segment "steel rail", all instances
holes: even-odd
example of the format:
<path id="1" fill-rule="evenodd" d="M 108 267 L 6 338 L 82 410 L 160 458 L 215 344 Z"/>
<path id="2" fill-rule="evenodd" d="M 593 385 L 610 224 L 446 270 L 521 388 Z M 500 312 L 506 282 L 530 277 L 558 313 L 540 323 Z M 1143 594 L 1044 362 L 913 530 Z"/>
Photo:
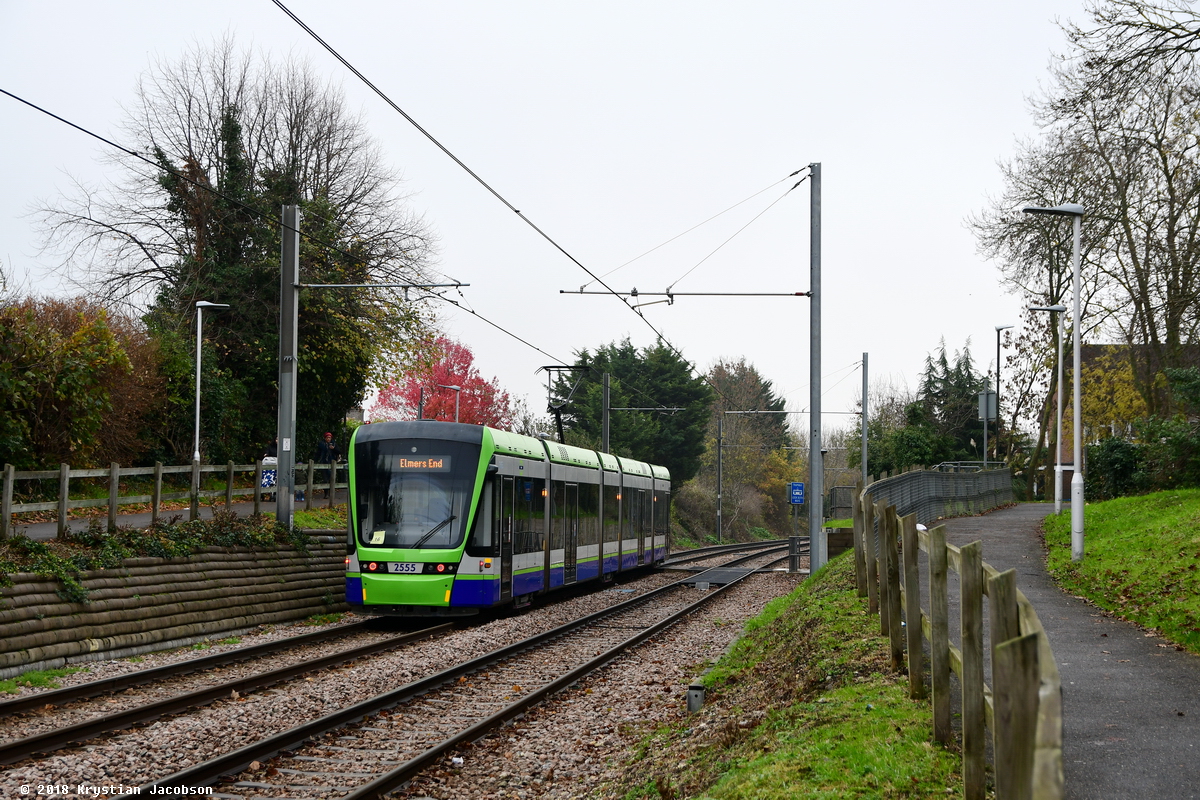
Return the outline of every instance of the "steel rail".
<path id="1" fill-rule="evenodd" d="M 584 677 L 602 667 L 626 651 L 668 628 L 754 573 L 748 573 L 705 595 L 679 611 L 648 627 L 510 705 L 436 745 L 418 756 L 343 796 L 341 800 L 365 800 L 381 797 L 406 783 L 439 760 L 444 754 L 463 743 L 474 741 Z"/>
<path id="2" fill-rule="evenodd" d="M 215 667 L 259 657 L 295 647 L 329 640 L 361 632 L 368 622 L 364 621 L 220 653 L 46 692 L 36 693 L 0 703 L 0 717 L 50 704 L 59 706 L 73 700 L 84 699 L 178 676 L 207 670 Z"/>
<path id="3" fill-rule="evenodd" d="M 298 675 L 316 671 L 385 651 L 438 634 L 453 627 L 453 622 L 440 625 L 285 667 L 172 697 L 0 745 L 0 764 L 11 764 L 34 754 L 49 753 L 75 742 L 82 742 L 108 732 L 125 729 L 183 711 L 209 704 L 217 700 L 230 697 L 233 692 L 246 693 L 285 681 Z"/>
<path id="4" fill-rule="evenodd" d="M 470 660 L 371 698 L 220 756 L 184 769 L 143 785 L 138 791 L 145 794 L 167 787 L 196 787 L 210 784 L 223 777 L 239 773 L 255 761 L 264 761 L 285 751 L 293 750 L 316 736 L 368 718 L 383 710 L 392 708 L 453 681 L 602 619 L 647 603 L 657 597 L 694 580 L 693 575 L 654 590 Z M 755 553 L 721 566 L 726 567 L 762 555 Z M 714 596 L 727 587 L 721 587 L 705 596 Z"/>
<path id="5" fill-rule="evenodd" d="M 711 546 L 682 551 L 672 555 L 668 560 L 664 561 L 664 566 L 670 566 L 674 564 L 686 563 L 720 554 L 752 549 L 766 549 L 787 544 L 787 540 L 764 540 L 764 541 Z"/>

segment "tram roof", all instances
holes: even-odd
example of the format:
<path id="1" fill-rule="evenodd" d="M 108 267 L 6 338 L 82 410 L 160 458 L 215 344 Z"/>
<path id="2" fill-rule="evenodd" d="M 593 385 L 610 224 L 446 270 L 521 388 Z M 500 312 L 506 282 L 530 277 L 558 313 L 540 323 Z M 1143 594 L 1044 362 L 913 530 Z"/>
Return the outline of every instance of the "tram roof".
<path id="1" fill-rule="evenodd" d="M 486 428 L 491 436 L 492 442 L 496 452 L 507 455 L 523 456 L 541 461 L 545 458 L 545 451 L 541 441 L 532 437 L 493 428 Z"/>
<path id="2" fill-rule="evenodd" d="M 547 441 L 543 441 L 552 462 L 592 468 L 599 468 L 601 464 L 596 452 L 573 446 Z"/>

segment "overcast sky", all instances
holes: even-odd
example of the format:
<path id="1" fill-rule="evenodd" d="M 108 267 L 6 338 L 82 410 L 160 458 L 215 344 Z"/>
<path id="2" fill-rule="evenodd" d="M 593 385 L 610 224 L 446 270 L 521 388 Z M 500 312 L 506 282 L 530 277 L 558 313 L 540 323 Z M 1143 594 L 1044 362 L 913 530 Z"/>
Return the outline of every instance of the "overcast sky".
<path id="1" fill-rule="evenodd" d="M 1001 189 L 996 161 L 1011 154 L 1015 140 L 1036 133 L 1027 102 L 1047 80 L 1051 55 L 1065 46 L 1055 18 L 1082 20 L 1082 0 L 1011 0 L 1005 3 L 629 2 L 289 2 L 287 6 L 566 250 L 601 275 L 762 189 L 757 198 L 605 279 L 617 290 L 795 292 L 809 289 L 809 188 L 782 179 L 813 161 L 823 163 L 824 410 L 852 410 L 862 380 L 855 366 L 868 351 L 871 373 L 915 388 L 925 356 L 943 339 L 952 351 L 970 339 L 981 371 L 995 364 L 995 325 L 1019 321 L 1020 302 L 1001 290 L 997 269 L 980 258 L 964 220 Z M 353 77 L 268 0 L 114 3 L 0 0 L 0 86 L 96 132 L 118 139 L 122 104 L 131 101 L 136 78 L 152 64 L 229 33 L 247 47 L 304 57 L 346 90 L 440 240 L 438 269 L 472 286 L 462 291 L 473 309 L 558 358 L 629 336 L 639 347 L 654 342 L 652 329 L 612 297 L 559 295 L 590 280 Z M 101 144 L 0 95 L 3 190 L 0 194 L 0 259 L 17 280 L 36 293 L 71 294 L 49 271 L 56 259 L 40 252 L 31 207 L 70 188 L 71 176 L 93 183 L 104 178 Z M 800 410 L 808 406 L 809 301 L 802 298 L 680 298 L 642 311 L 702 371 L 718 359 L 746 357 Z M 541 354 L 462 313 L 446 310 L 445 329 L 474 350 L 480 370 L 540 410 L 545 405 Z M 774 206 L 682 280 L 682 276 L 773 202 Z M 829 415 L 825 426 L 854 424 L 851 417 Z"/>

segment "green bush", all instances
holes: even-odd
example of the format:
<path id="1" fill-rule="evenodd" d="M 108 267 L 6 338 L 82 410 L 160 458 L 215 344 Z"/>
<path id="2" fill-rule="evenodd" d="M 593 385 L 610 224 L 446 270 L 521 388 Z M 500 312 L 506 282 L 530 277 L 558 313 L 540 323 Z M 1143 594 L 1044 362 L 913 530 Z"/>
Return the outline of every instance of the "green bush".
<path id="1" fill-rule="evenodd" d="M 1144 458 L 1144 446 L 1115 437 L 1109 437 L 1087 448 L 1085 479 L 1085 495 L 1088 500 L 1105 500 L 1139 493 L 1145 490 L 1148 480 L 1143 470 Z"/>

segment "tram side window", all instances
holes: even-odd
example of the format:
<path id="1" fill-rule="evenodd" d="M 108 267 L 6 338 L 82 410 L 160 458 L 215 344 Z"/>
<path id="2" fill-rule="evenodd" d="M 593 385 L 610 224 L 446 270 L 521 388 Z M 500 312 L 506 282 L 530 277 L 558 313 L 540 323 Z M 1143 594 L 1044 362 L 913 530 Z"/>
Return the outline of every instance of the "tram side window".
<path id="1" fill-rule="evenodd" d="M 653 529 L 656 536 L 663 536 L 667 535 L 669 530 L 670 508 L 670 492 L 659 490 L 654 492 L 654 516 Z"/>
<path id="2" fill-rule="evenodd" d="M 544 550 L 545 527 L 546 481 L 541 478 L 517 478 L 515 488 L 516 496 L 514 506 L 514 553 L 540 552 Z"/>
<path id="3" fill-rule="evenodd" d="M 626 487 L 623 500 L 622 511 L 624 518 L 623 532 L 624 539 L 637 539 L 640 526 L 641 506 L 639 495 L 639 490 Z"/>
<path id="4" fill-rule="evenodd" d="M 476 557 L 486 557 L 494 555 L 495 534 L 498 522 L 499 503 L 493 501 L 493 495 L 499 493 L 496 489 L 494 480 L 489 480 L 482 489 L 466 551 L 470 555 Z"/>
<path id="5" fill-rule="evenodd" d="M 551 501 L 550 518 L 551 516 L 550 550 L 563 549 L 564 545 L 566 528 L 569 523 L 569 511 L 566 496 L 566 482 L 552 479 L 550 497 Z"/>
<path id="6" fill-rule="evenodd" d="M 603 489 L 603 541 L 608 542 L 616 542 L 619 538 L 620 521 L 619 514 L 620 504 L 618 487 L 614 485 L 605 485 Z"/>
<path id="7" fill-rule="evenodd" d="M 579 488 L 579 546 L 598 544 L 600 520 L 599 515 L 599 486 L 595 484 L 580 483 Z"/>

